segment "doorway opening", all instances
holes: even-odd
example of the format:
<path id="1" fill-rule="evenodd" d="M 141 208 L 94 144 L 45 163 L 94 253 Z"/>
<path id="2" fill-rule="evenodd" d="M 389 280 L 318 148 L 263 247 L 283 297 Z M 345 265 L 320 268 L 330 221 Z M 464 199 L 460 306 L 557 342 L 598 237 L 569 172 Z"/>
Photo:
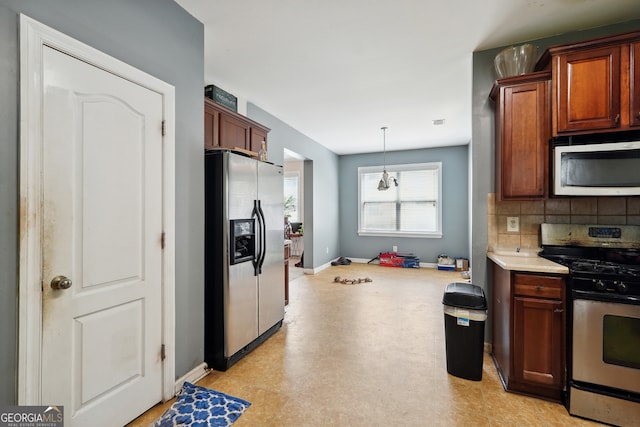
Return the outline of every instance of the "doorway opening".
<path id="1" fill-rule="evenodd" d="M 290 281 L 304 274 L 304 260 L 303 256 L 305 247 L 304 184 L 305 177 L 304 170 L 305 157 L 291 150 L 284 149 L 284 202 L 286 238 L 291 240 Z"/>

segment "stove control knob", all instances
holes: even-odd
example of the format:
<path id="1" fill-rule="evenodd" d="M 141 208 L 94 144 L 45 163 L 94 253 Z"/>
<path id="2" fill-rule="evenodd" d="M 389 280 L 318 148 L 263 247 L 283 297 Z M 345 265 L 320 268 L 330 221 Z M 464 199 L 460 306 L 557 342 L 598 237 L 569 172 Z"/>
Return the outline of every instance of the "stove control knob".
<path id="1" fill-rule="evenodd" d="M 619 294 L 626 294 L 628 290 L 628 285 L 621 281 L 620 282 L 616 282 L 616 288 Z"/>
<path id="2" fill-rule="evenodd" d="M 607 288 L 605 283 L 601 280 L 597 280 L 596 282 L 595 280 L 595 286 L 596 290 L 601 291 L 601 292 L 606 291 Z"/>

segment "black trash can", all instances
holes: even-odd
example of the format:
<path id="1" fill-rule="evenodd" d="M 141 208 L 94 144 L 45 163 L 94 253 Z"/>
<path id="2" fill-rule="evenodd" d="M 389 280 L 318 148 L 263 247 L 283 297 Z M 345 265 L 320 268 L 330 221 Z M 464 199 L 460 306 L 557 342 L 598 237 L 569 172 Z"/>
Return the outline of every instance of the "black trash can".
<path id="1" fill-rule="evenodd" d="M 446 286 L 442 302 L 444 306 L 447 372 L 452 375 L 469 380 L 480 381 L 482 377 L 485 323 L 487 314 L 487 303 L 482 287 L 468 283 L 451 283 Z"/>

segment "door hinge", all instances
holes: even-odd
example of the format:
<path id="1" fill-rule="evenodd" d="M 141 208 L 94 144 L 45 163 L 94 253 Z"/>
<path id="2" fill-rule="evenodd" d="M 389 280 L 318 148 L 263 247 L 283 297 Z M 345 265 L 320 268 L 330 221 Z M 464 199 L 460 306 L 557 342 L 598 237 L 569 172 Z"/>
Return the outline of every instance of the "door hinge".
<path id="1" fill-rule="evenodd" d="M 164 249 L 165 247 L 165 236 L 166 236 L 165 232 L 162 232 L 161 237 L 161 249 Z"/>
<path id="2" fill-rule="evenodd" d="M 166 353 L 165 344 L 162 344 L 161 346 L 160 357 L 161 355 L 161 360 L 164 361 L 166 357 Z"/>
<path id="3" fill-rule="evenodd" d="M 161 125 L 161 132 L 162 136 L 165 136 L 166 132 L 165 120 L 162 120 Z"/>

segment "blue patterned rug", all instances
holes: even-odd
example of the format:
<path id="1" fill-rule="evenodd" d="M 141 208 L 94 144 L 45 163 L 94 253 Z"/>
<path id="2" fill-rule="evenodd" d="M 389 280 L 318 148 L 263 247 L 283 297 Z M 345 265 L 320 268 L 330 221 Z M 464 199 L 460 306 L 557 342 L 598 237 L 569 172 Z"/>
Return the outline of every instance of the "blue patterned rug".
<path id="1" fill-rule="evenodd" d="M 173 405 L 157 420 L 148 427 L 170 427 L 179 426 L 202 427 L 220 427 L 229 426 L 234 423 L 251 404 L 250 402 L 210 389 L 185 382 L 181 391 Z"/>

